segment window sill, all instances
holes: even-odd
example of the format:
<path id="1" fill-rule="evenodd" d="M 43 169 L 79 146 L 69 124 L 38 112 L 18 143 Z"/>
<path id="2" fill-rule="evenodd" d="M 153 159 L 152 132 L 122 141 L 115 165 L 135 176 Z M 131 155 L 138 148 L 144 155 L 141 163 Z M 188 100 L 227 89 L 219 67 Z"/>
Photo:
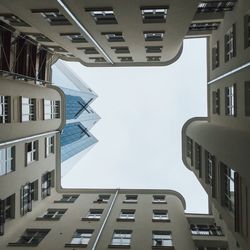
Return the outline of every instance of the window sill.
<path id="1" fill-rule="evenodd" d="M 39 221 L 58 221 L 61 219 L 59 218 L 40 218 L 38 217 L 34 220 Z"/>
<path id="2" fill-rule="evenodd" d="M 110 245 L 112 244 L 108 245 L 108 248 L 122 248 L 129 249 L 130 247 L 130 245 Z"/>
<path id="3" fill-rule="evenodd" d="M 128 204 L 137 204 L 137 201 L 125 201 L 124 199 L 123 203 Z"/>
<path id="4" fill-rule="evenodd" d="M 134 219 L 129 219 L 117 218 L 116 221 L 120 222 L 118 221 L 125 222 L 133 222 L 136 220 Z"/>
<path id="5" fill-rule="evenodd" d="M 23 247 L 21 246 L 26 247 L 34 247 L 38 246 L 39 243 L 31 243 L 27 244 L 25 243 L 21 243 L 15 242 L 17 243 L 8 243 L 8 246 L 12 246 Z"/>
<path id="6" fill-rule="evenodd" d="M 152 204 L 167 204 L 167 202 L 165 201 L 159 202 L 161 201 L 153 201 Z"/>
<path id="7" fill-rule="evenodd" d="M 85 221 L 99 221 L 101 219 L 99 218 L 83 218 L 80 220 Z"/>
<path id="8" fill-rule="evenodd" d="M 103 204 L 107 204 L 109 202 L 105 201 L 93 201 L 93 203 Z"/>
<path id="9" fill-rule="evenodd" d="M 74 248 L 72 247 L 81 248 L 86 248 L 87 246 L 87 244 L 75 244 L 67 243 L 63 246 L 65 247 Z"/>
<path id="10" fill-rule="evenodd" d="M 152 219 L 152 222 L 170 222 L 170 219 Z"/>
<path id="11" fill-rule="evenodd" d="M 152 249 L 163 249 L 174 250 L 175 249 L 174 246 L 152 246 Z"/>

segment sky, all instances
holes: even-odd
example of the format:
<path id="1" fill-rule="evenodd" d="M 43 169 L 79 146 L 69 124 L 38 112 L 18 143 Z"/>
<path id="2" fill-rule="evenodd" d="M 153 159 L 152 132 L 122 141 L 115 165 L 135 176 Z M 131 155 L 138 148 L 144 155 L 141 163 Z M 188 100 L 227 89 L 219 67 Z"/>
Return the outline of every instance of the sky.
<path id="1" fill-rule="evenodd" d="M 174 63 L 168 66 L 154 67 L 85 67 L 75 62 L 67 62 L 74 72 L 98 94 L 98 98 L 90 106 L 97 112 L 101 119 L 90 131 L 100 141 L 89 150 L 76 164 L 74 168 L 62 179 L 62 186 L 66 188 L 134 188 L 161 189 L 171 189 L 179 192 L 184 196 L 187 206 L 186 212 L 203 213 L 208 213 L 207 195 L 192 172 L 187 169 L 182 162 L 181 151 L 181 130 L 184 123 L 193 116 L 207 116 L 206 51 L 206 39 L 185 39 L 182 56 Z"/>

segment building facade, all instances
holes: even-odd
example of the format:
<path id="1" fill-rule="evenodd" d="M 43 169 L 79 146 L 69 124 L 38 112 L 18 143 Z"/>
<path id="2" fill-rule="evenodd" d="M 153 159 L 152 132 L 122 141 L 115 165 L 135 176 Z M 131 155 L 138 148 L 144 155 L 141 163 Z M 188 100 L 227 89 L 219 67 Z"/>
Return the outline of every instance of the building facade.
<path id="1" fill-rule="evenodd" d="M 211 202 L 216 208 L 223 219 L 233 233 L 238 242 L 238 245 L 245 249 L 250 249 L 249 227 L 250 223 L 250 198 L 249 194 L 250 182 L 250 175 L 249 166 L 250 158 L 248 150 L 250 140 L 250 132 L 249 128 L 250 122 L 249 114 L 250 92 L 249 84 L 250 68 L 250 38 L 249 34 L 250 20 L 250 5 L 249 1 L 238 1 L 235 5 L 234 10 L 226 13 L 224 18 L 217 30 L 212 31 L 208 39 L 208 117 L 199 117 L 190 119 L 183 127 L 182 135 L 183 151 L 183 161 L 187 168 L 194 172 L 201 184 L 208 194 Z"/>

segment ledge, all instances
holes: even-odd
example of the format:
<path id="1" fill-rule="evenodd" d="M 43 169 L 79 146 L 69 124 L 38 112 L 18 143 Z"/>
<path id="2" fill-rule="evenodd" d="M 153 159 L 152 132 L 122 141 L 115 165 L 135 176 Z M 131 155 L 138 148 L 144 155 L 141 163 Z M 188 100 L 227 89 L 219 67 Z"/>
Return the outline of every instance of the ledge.
<path id="1" fill-rule="evenodd" d="M 136 220 L 134 219 L 129 219 L 117 218 L 116 221 L 127 222 L 133 222 Z"/>
<path id="2" fill-rule="evenodd" d="M 174 250 L 175 249 L 174 246 L 152 246 L 152 249 L 163 249 Z"/>
<path id="3" fill-rule="evenodd" d="M 129 249 L 130 247 L 130 245 L 110 245 L 112 244 L 108 245 L 108 248 L 118 248 Z"/>
<path id="4" fill-rule="evenodd" d="M 152 222 L 170 222 L 170 219 L 164 219 L 166 220 L 162 219 L 152 219 Z"/>
<path id="5" fill-rule="evenodd" d="M 65 247 L 74 248 L 74 247 L 79 248 L 86 248 L 87 246 L 87 244 L 75 244 L 67 243 L 63 246 Z"/>
<path id="6" fill-rule="evenodd" d="M 85 221 L 99 221 L 101 219 L 97 218 L 83 218 L 80 220 Z"/>

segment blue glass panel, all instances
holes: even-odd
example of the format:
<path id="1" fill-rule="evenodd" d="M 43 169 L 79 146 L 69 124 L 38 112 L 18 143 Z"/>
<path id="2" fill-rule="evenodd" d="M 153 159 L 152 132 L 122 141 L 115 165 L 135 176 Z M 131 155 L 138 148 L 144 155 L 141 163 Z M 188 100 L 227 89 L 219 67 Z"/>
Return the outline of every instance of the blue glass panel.
<path id="1" fill-rule="evenodd" d="M 82 99 L 81 97 L 77 96 L 66 95 L 66 119 L 74 119 L 76 118 L 85 110 L 86 104 Z"/>

